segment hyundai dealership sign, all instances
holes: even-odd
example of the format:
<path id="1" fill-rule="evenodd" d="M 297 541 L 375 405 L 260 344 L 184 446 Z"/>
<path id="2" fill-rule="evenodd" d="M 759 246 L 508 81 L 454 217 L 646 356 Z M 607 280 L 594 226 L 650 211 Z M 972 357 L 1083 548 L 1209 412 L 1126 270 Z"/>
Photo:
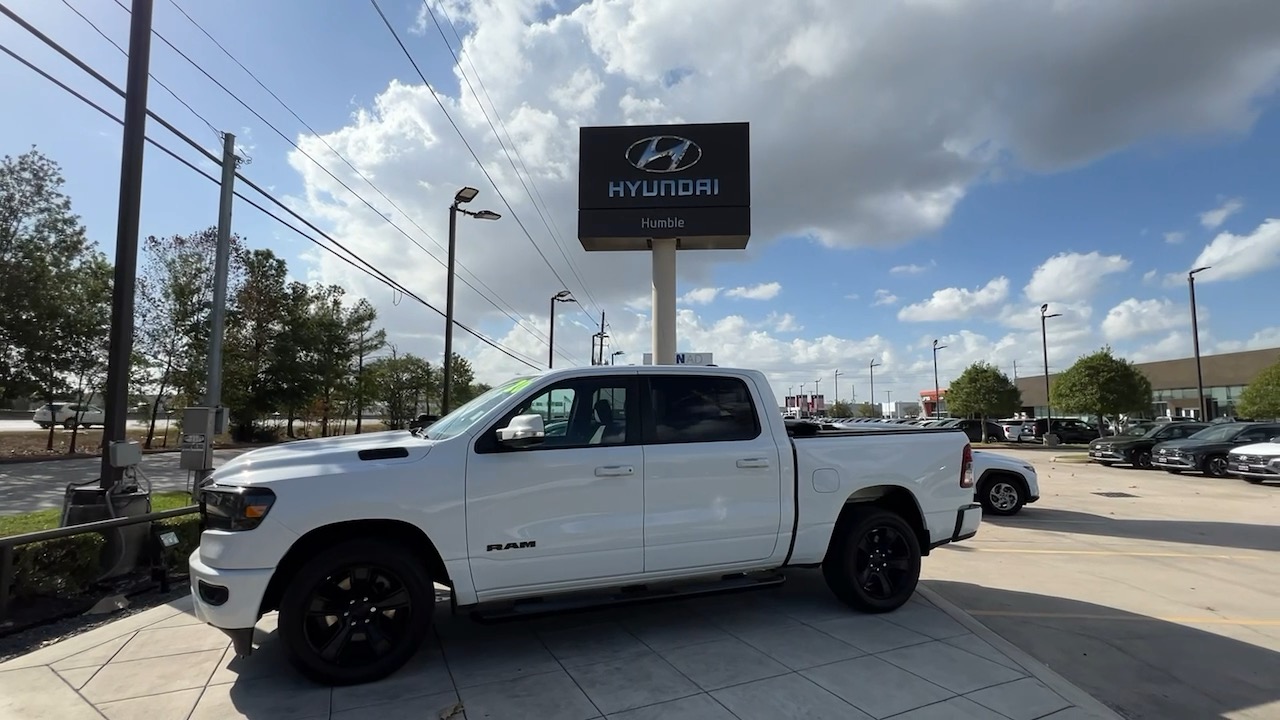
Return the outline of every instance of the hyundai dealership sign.
<path id="1" fill-rule="evenodd" d="M 675 357 L 675 364 L 680 365 L 687 365 L 708 366 L 713 365 L 713 354 L 708 352 L 706 353 L 677 353 Z M 653 365 L 652 353 L 643 353 L 643 365 Z"/>
<path id="2" fill-rule="evenodd" d="M 745 249 L 750 233 L 750 157 L 749 126 L 746 122 L 678 125 L 588 127 L 580 128 L 579 189 L 579 237 L 585 250 L 646 250 L 651 238 L 679 238 L 681 249 Z"/>

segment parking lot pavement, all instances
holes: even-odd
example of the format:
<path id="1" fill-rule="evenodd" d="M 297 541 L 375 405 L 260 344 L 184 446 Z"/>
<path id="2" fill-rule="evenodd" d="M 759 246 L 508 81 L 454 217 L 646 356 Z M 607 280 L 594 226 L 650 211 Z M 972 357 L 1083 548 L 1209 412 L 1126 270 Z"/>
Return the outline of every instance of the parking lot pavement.
<path id="1" fill-rule="evenodd" d="M 1280 566 L 1280 486 L 1255 486 L 1240 480 L 1053 462 L 1043 452 L 999 451 L 1031 461 L 1038 469 L 1043 499 L 1011 518 L 987 518 L 975 539 L 937 551 L 924 565 L 928 586 L 1014 644 L 1128 718 L 1280 718 Z"/>
<path id="2" fill-rule="evenodd" d="M 96 458 L 81 459 L 7 464 L 0 464 L 0 515 L 50 508 L 62 508 L 66 485 L 73 482 L 80 483 L 99 476 L 100 460 Z M 179 468 L 179 452 L 144 455 L 141 465 L 142 475 L 151 482 L 153 491 L 160 492 L 188 489 L 189 484 L 188 471 Z M 214 450 L 215 467 L 247 450 Z"/>
<path id="3" fill-rule="evenodd" d="M 198 622 L 190 613 L 188 600 L 146 611 L 0 665 L 0 715 L 27 719 L 95 717 L 165 719 L 279 718 L 351 720 L 388 717 L 567 720 L 597 718 L 695 720 L 861 719 L 1076 720 L 1095 716 L 1064 698 L 1079 693 L 1054 677 L 1042 683 L 1032 660 L 1015 661 L 920 595 L 902 609 L 884 616 L 860 615 L 837 603 L 814 571 L 799 571 L 780 589 L 488 625 L 450 614 L 444 601 L 436 609 L 436 634 L 410 665 L 388 679 L 367 685 L 329 689 L 305 682 L 284 662 L 272 614 L 259 623 L 259 647 L 249 659 L 235 659 L 223 634 Z"/>

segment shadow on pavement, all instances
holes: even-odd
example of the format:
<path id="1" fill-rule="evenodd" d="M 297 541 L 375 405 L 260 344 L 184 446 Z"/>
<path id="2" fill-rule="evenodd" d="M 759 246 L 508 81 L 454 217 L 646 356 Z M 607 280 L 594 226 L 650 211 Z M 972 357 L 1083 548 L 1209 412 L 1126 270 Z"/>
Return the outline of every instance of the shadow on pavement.
<path id="1" fill-rule="evenodd" d="M 1194 628 L 1091 603 L 949 581 L 927 581 L 929 587 L 971 614 L 992 630 L 1126 717 L 1134 719 L 1209 718 L 1223 717 L 1264 719 L 1280 717 L 1280 652 Z M 1280 645 L 1275 636 L 1258 636 Z"/>
<path id="2" fill-rule="evenodd" d="M 1076 534 L 1085 534 L 1165 542 L 1170 542 L 1267 551 L 1280 551 L 1280 526 L 1224 522 L 1145 519 L 1121 519 L 1070 510 L 1028 507 L 1014 517 L 984 516 L 983 521 L 999 526 Z"/>

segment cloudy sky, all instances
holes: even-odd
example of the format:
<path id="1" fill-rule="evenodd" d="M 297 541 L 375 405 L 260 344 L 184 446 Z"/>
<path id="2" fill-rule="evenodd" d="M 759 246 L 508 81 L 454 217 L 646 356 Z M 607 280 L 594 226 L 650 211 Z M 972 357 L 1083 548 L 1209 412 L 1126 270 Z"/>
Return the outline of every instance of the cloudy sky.
<path id="1" fill-rule="evenodd" d="M 902 0 L 897 3 L 808 0 L 753 4 L 751 13 L 732 0 L 465 1 L 377 0 L 430 86 L 424 84 L 370 2 L 155 0 L 155 28 L 226 90 L 159 39 L 153 45 L 152 73 L 184 102 L 152 83 L 149 106 L 210 150 L 220 145 L 212 127 L 235 132 L 251 162 L 243 171 L 363 258 L 443 309 L 447 206 L 457 187 L 480 188 L 474 207 L 502 212 L 499 222 L 464 221 L 459 228 L 458 318 L 532 364 L 546 364 L 549 297 L 568 288 L 579 303 L 560 306 L 556 331 L 557 365 L 589 363 L 591 326 L 604 310 L 617 362 L 638 362 L 649 347 L 647 255 L 584 253 L 576 238 L 577 127 L 629 123 L 749 121 L 752 133 L 753 235 L 748 251 L 681 254 L 678 348 L 715 354 L 716 363 L 765 369 L 779 392 L 818 380 L 830 401 L 837 368 L 842 399 L 867 400 L 869 362 L 877 359 L 876 400 L 913 398 L 933 384 L 931 342 L 939 338 L 941 383 L 980 358 L 1023 376 L 1041 372 L 1039 306 L 1049 302 L 1051 371 L 1106 343 L 1137 361 L 1191 354 L 1186 271 L 1211 264 L 1197 281 L 1203 347 L 1210 353 L 1280 345 L 1280 325 L 1271 302 L 1280 273 L 1280 207 L 1274 179 L 1280 132 L 1275 92 L 1280 74 L 1280 4 L 1273 0 L 1132 2 L 1111 0 Z M 0 115 L 0 153 L 17 154 L 34 144 L 63 164 L 74 205 L 103 249 L 113 250 L 120 128 L 8 58 L 1 56 L 8 111 Z M 439 357 L 444 325 L 439 315 L 379 284 L 243 203 L 235 210 L 235 228 L 251 245 L 280 251 L 298 278 L 337 282 L 375 302 L 399 349 Z M 122 85 L 126 58 L 69 7 L 126 46 L 129 14 L 109 0 L 18 0 L 8 5 Z M 162 154 L 147 151 L 142 227 L 145 234 L 188 232 L 216 222 L 217 187 Z M 117 112 L 122 102 L 2 17 L 0 41 Z M 525 364 L 461 334 L 459 344 L 490 382 L 528 369 Z M 153 123 L 151 135 L 192 160 L 195 152 Z M 244 66 L 240 66 L 178 10 L 179 5 Z"/>

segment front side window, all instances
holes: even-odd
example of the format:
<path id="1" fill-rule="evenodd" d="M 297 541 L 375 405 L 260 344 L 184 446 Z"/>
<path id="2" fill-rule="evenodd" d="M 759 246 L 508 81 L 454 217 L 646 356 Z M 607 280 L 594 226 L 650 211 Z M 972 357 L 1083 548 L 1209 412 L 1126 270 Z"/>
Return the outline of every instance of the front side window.
<path id="1" fill-rule="evenodd" d="M 1239 436 L 1238 440 L 1245 442 L 1263 442 L 1280 433 L 1280 426 L 1262 426 L 1248 429 Z"/>
<path id="2" fill-rule="evenodd" d="M 717 442 L 752 440 L 759 436 L 762 431 L 750 391 L 745 382 L 738 378 L 698 376 L 654 376 L 649 379 L 649 397 L 652 422 L 646 441 L 652 443 Z"/>
<path id="3" fill-rule="evenodd" d="M 627 444 L 630 431 L 635 432 L 629 419 L 635 416 L 634 411 L 629 411 L 627 387 L 633 382 L 633 378 L 613 378 L 603 377 L 568 380 L 548 387 L 506 413 L 477 443 L 477 452 L 493 452 L 504 450 L 496 440 L 496 431 L 505 426 L 518 415 L 537 414 L 543 418 L 545 435 L 543 442 L 507 450 L 529 451 Z"/>

